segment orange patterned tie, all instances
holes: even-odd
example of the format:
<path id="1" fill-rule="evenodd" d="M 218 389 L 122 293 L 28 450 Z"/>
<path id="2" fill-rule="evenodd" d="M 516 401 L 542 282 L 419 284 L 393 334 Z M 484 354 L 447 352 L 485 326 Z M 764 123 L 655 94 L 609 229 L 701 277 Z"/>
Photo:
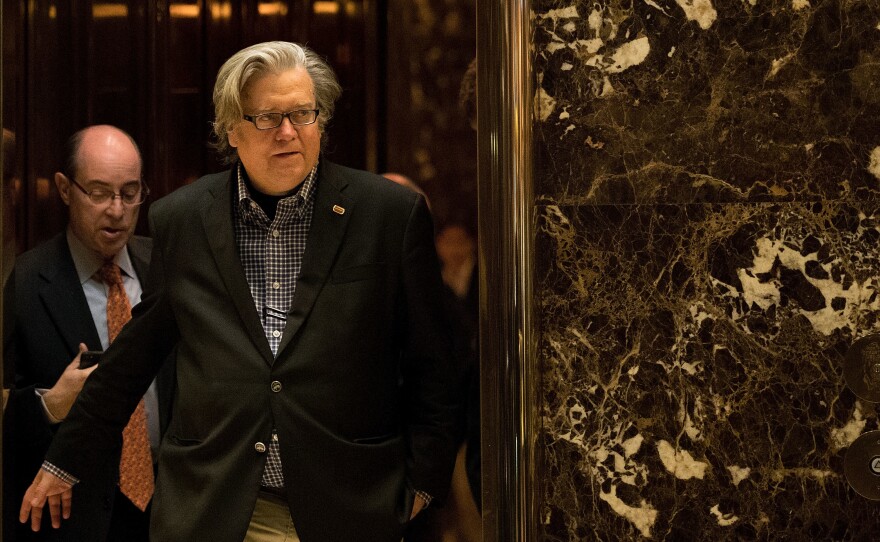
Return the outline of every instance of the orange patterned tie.
<path id="1" fill-rule="evenodd" d="M 121 492 L 140 510 L 145 510 L 152 496 L 154 488 L 154 474 L 143 397 L 123 431 L 123 443 L 119 471 L 120 475 L 119 484 Z M 120 269 L 114 262 L 106 262 L 99 272 L 101 279 L 108 287 L 107 307 L 106 307 L 109 341 L 112 343 L 122 328 L 131 318 L 131 306 L 123 286 Z"/>

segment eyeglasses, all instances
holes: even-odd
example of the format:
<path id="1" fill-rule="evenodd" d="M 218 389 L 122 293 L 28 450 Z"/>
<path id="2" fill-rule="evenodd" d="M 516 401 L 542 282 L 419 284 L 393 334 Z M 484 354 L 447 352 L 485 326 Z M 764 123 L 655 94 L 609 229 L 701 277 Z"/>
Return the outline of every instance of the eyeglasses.
<path id="1" fill-rule="evenodd" d="M 117 196 L 125 206 L 136 206 L 142 204 L 146 199 L 150 192 L 148 187 L 142 182 L 135 184 L 133 183 L 123 186 L 119 193 L 113 191 L 105 188 L 96 188 L 87 190 L 72 178 L 68 179 L 81 191 L 88 196 L 89 200 L 95 205 L 103 205 L 113 201 Z"/>
<path id="2" fill-rule="evenodd" d="M 270 112 L 272 113 L 263 113 L 255 115 L 243 115 L 244 119 L 254 124 L 257 129 L 262 130 L 267 130 L 279 127 L 282 123 L 285 116 L 294 126 L 309 125 L 315 123 L 318 117 L 319 109 L 306 110 L 297 110 L 284 113 Z"/>

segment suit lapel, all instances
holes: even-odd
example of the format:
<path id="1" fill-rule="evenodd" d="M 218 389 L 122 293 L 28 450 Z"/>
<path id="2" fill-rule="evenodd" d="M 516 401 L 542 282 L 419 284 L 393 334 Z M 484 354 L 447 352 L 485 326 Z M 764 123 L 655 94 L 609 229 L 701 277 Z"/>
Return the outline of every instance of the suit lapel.
<path id="1" fill-rule="evenodd" d="M 245 326 L 255 345 L 268 363 L 272 365 L 273 357 L 260 319 L 236 248 L 233 224 L 232 207 L 233 202 L 231 180 L 235 173 L 234 167 L 225 181 L 216 183 L 210 191 L 213 197 L 209 199 L 201 212 L 206 236 L 220 274 Z"/>
<path id="2" fill-rule="evenodd" d="M 149 252 L 146 243 L 149 243 L 141 238 L 133 236 L 129 241 L 127 248 L 132 265 L 137 276 L 138 281 L 142 283 L 146 281 L 149 265 Z"/>
<path id="3" fill-rule="evenodd" d="M 99 336 L 75 268 L 64 232 L 57 239 L 55 248 L 59 264 L 55 269 L 40 270 L 40 276 L 44 283 L 40 290 L 39 294 L 49 316 L 70 350 L 71 358 L 76 355 L 78 344 L 84 341 L 90 349 L 100 349 L 101 345 Z"/>
<path id="4" fill-rule="evenodd" d="M 332 174 L 332 167 L 325 163 L 320 168 L 313 213 L 299 279 L 297 280 L 295 294 L 278 350 L 279 357 L 296 334 L 309 313 L 328 276 L 344 236 L 354 202 L 342 192 L 347 184 Z"/>

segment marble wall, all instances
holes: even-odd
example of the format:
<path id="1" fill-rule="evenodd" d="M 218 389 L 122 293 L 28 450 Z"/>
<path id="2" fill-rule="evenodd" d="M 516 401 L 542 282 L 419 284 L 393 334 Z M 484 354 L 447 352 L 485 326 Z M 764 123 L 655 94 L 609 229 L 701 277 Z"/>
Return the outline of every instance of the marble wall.
<path id="1" fill-rule="evenodd" d="M 532 4 L 535 89 L 535 170 L 538 218 L 537 286 L 542 384 L 541 540 L 877 540 L 880 536 L 880 504 L 855 494 L 842 474 L 845 452 L 858 436 L 878 427 L 878 405 L 860 400 L 842 382 L 844 355 L 854 340 L 880 331 L 880 0 L 536 0 Z"/>
<path id="2" fill-rule="evenodd" d="M 459 105 L 459 94 L 462 78 L 476 53 L 475 0 L 386 0 L 388 7 L 388 47 L 386 61 L 388 76 L 387 115 L 387 163 L 384 169 L 402 173 L 412 178 L 429 196 L 435 221 L 438 227 L 454 223 L 476 230 L 476 134 L 465 111 Z"/>

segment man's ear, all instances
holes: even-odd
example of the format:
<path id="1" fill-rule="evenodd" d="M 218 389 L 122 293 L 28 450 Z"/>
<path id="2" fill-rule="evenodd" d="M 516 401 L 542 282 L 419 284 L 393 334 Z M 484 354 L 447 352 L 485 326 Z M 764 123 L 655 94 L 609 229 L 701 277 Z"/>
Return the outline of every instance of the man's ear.
<path id="1" fill-rule="evenodd" d="M 61 198 L 66 205 L 70 206 L 70 196 L 71 182 L 62 172 L 56 172 L 54 176 L 55 185 Z"/>
<path id="2" fill-rule="evenodd" d="M 227 137 L 229 145 L 234 148 L 238 148 L 239 143 L 237 131 L 237 127 L 227 131 Z"/>

